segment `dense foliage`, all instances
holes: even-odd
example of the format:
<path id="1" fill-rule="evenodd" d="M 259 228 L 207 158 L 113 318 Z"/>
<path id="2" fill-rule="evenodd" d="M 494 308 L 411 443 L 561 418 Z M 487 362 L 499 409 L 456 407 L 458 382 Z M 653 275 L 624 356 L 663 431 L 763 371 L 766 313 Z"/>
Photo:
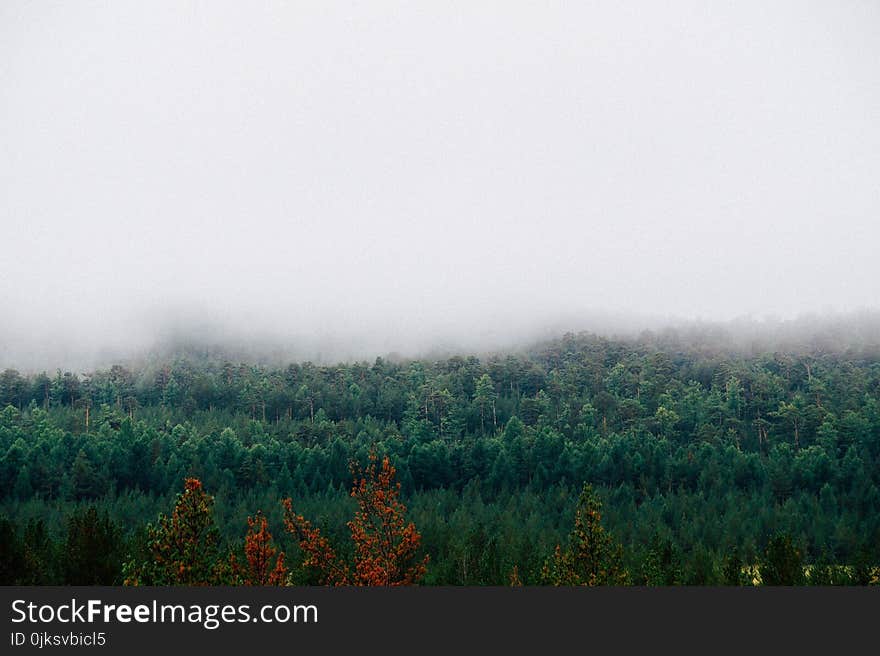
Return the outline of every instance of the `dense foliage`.
<path id="1" fill-rule="evenodd" d="M 429 558 L 422 582 L 472 585 L 553 582 L 574 574 L 566 563 L 579 550 L 578 535 L 597 531 L 614 561 L 574 576 L 638 584 L 743 584 L 761 580 L 786 583 L 868 583 L 880 561 L 880 360 L 875 353 L 803 347 L 764 353 L 743 352 L 649 336 L 636 340 L 610 340 L 589 335 L 569 335 L 523 354 L 317 366 L 307 362 L 278 366 L 236 363 L 208 353 L 165 358 L 93 372 L 23 375 L 13 369 L 0 373 L 0 575 L 3 583 L 121 583 L 127 574 L 161 582 L 187 582 L 191 570 L 147 568 L 143 563 L 185 559 L 183 554 L 155 551 L 178 519 L 166 516 L 187 479 L 197 479 L 213 497 L 212 524 L 187 527 L 206 534 L 199 548 L 239 554 L 230 567 L 250 563 L 240 544 L 252 518 L 251 532 L 271 526 L 289 582 L 318 583 L 298 538 L 284 529 L 285 497 L 333 545 L 341 562 L 358 562 L 349 519 L 365 511 L 351 495 L 350 462 L 367 467 L 371 451 L 393 463 L 408 517 L 422 534 L 420 548 Z M 267 582 L 277 561 L 255 563 L 252 582 Z"/>

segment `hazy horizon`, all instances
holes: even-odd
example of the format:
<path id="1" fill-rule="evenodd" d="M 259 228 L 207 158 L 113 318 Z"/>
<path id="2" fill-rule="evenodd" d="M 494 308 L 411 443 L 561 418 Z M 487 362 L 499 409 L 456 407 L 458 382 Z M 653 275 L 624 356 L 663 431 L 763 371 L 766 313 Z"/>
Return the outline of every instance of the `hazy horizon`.
<path id="1" fill-rule="evenodd" d="M 168 361 L 182 356 L 202 358 L 209 355 L 235 361 L 276 366 L 308 361 L 318 365 L 372 361 L 378 358 L 397 360 L 434 360 L 457 356 L 487 357 L 531 352 L 568 335 L 593 335 L 622 343 L 642 342 L 662 350 L 711 351 L 720 354 L 753 355 L 776 352 L 814 355 L 848 352 L 873 357 L 880 356 L 880 311 L 863 310 L 846 313 L 804 313 L 792 319 L 741 317 L 725 321 L 691 320 L 633 315 L 594 314 L 542 322 L 507 324 L 505 331 L 490 327 L 470 333 L 460 332 L 414 331 L 405 335 L 383 332 L 330 331 L 323 334 L 274 332 L 256 327 L 250 329 L 178 317 L 163 322 L 153 321 L 137 335 L 118 336 L 98 344 L 94 340 L 47 342 L 5 340 L 0 347 L 0 371 L 9 368 L 28 374 L 57 370 L 86 373 L 119 364 L 137 367 L 148 361 Z"/>
<path id="2" fill-rule="evenodd" d="M 672 3 L 668 6 L 591 3 L 571 8 L 495 2 L 425 7 L 401 3 L 167 3 L 57 4 L 9 1 L 0 8 L 0 365 L 31 369 L 94 365 L 178 339 L 287 348 L 305 358 L 335 360 L 454 349 L 492 351 L 574 330 L 613 334 L 691 324 L 775 326 L 809 315 L 833 321 L 880 311 L 880 75 L 880 3 Z"/>

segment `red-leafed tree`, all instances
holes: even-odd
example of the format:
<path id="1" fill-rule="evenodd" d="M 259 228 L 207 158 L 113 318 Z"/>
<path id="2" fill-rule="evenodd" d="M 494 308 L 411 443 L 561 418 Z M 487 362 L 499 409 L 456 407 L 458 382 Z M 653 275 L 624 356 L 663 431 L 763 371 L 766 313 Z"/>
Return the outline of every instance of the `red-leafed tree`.
<path id="1" fill-rule="evenodd" d="M 348 523 L 355 547 L 355 584 L 374 586 L 409 585 L 416 583 L 422 579 L 426 571 L 428 556 L 418 556 L 421 537 L 412 522 L 407 523 L 404 518 L 406 507 L 399 499 L 400 483 L 394 480 L 395 470 L 387 456 L 382 459 L 381 468 L 377 470 L 377 457 L 371 453 L 368 466 L 363 470 L 353 465 L 354 486 L 350 495 L 357 500 L 358 508 L 354 520 Z"/>
<path id="2" fill-rule="evenodd" d="M 233 568 L 240 583 L 244 585 L 259 586 L 275 586 L 286 585 L 287 569 L 284 562 L 285 556 L 284 552 L 278 552 L 274 546 L 266 517 L 258 510 L 256 517 L 248 517 L 248 532 L 245 538 L 244 550 L 246 565 L 238 565 L 233 559 Z"/>
<path id="3" fill-rule="evenodd" d="M 286 530 L 295 537 L 303 553 L 303 567 L 314 570 L 318 573 L 318 582 L 323 585 L 351 585 L 349 567 L 339 558 L 327 539 L 304 517 L 293 510 L 292 502 L 290 498 L 281 501 L 285 509 L 284 518 Z"/>
<path id="4" fill-rule="evenodd" d="M 420 582 L 426 571 L 428 557 L 419 555 L 421 537 L 413 523 L 405 520 L 406 506 L 399 500 L 400 483 L 395 481 L 395 469 L 386 456 L 379 465 L 377 455 L 371 453 L 367 467 L 362 469 L 354 462 L 351 467 L 354 480 L 351 495 L 357 501 L 358 509 L 353 520 L 348 523 L 354 548 L 354 563 L 350 565 L 341 560 L 326 538 L 301 515 L 295 513 L 290 498 L 284 501 L 286 527 L 297 539 L 305 557 L 303 565 L 318 571 L 320 583 L 327 585 L 381 586 L 411 585 Z"/>

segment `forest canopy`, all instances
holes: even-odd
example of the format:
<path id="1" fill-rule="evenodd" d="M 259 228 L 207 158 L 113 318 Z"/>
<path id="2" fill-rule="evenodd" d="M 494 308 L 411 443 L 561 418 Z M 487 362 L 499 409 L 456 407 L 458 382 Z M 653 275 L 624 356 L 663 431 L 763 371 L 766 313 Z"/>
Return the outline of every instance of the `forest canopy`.
<path id="1" fill-rule="evenodd" d="M 814 341 L 777 350 L 725 348 L 706 340 L 648 333 L 628 340 L 572 333 L 524 351 L 483 357 L 463 356 L 318 365 L 308 362 L 261 364 L 198 351 L 150 357 L 134 366 L 117 365 L 85 374 L 61 370 L 27 374 L 9 368 L 0 374 L 0 529 L 3 584 L 122 584 L 132 563 L 151 560 L 162 525 L 181 491 L 197 487 L 210 497 L 210 522 L 203 527 L 216 566 L 203 576 L 223 581 L 257 563 L 240 581 L 304 583 L 323 583 L 328 578 L 308 562 L 308 542 L 284 527 L 303 519 L 333 545 L 340 562 L 367 562 L 349 528 L 360 502 L 352 495 L 352 473 L 387 461 L 401 498 L 400 532 L 411 522 L 410 580 L 428 584 L 496 585 L 588 581 L 641 584 L 876 583 L 880 552 L 880 360 L 869 341 L 845 350 Z M 590 567 L 580 555 L 600 547 L 603 561 Z"/>

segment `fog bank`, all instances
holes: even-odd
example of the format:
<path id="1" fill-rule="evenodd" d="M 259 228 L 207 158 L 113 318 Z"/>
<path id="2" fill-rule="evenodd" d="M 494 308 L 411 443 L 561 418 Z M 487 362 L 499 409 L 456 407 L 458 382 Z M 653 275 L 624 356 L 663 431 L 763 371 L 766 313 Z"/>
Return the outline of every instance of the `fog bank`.
<path id="1" fill-rule="evenodd" d="M 574 6 L 487 2 L 423 6 L 406 3 L 136 3 L 58 3 L 11 1 L 0 3 L 0 365 L 24 369 L 89 366 L 174 343 L 213 344 L 326 361 L 383 355 L 502 349 L 571 330 L 631 335 L 678 322 L 728 322 L 744 317 L 766 327 L 810 313 L 831 317 L 880 309 L 880 182 L 880 4 L 874 2 L 586 3 Z"/>

